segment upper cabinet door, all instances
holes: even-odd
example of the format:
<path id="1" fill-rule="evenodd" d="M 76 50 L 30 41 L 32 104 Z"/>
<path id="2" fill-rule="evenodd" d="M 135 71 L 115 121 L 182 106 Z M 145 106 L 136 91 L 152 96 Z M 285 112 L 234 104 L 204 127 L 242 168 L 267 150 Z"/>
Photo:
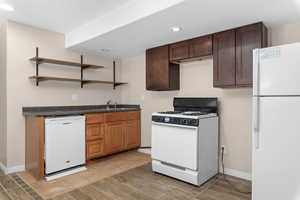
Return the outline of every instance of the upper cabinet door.
<path id="1" fill-rule="evenodd" d="M 189 41 L 182 41 L 184 42 L 180 42 L 173 44 L 171 44 L 169 48 L 170 54 L 170 60 L 172 61 L 181 60 L 189 58 Z"/>
<path id="2" fill-rule="evenodd" d="M 214 87 L 235 87 L 235 75 L 236 77 L 235 68 L 235 30 L 228 30 L 230 31 L 226 31 L 214 34 L 213 39 L 214 48 L 213 49 L 213 69 Z"/>
<path id="3" fill-rule="evenodd" d="M 165 88 L 169 88 L 169 71 L 169 50 L 168 46 L 163 46 L 161 47 L 154 48 L 146 50 L 146 88 L 149 90 L 161 89 Z"/>
<path id="4" fill-rule="evenodd" d="M 167 45 L 159 47 L 155 48 L 149 49 L 146 52 L 146 86 L 147 90 L 161 91 L 174 90 L 178 90 L 179 88 L 179 65 L 170 63 L 169 60 L 169 46 Z"/>
<path id="5" fill-rule="evenodd" d="M 239 86 L 252 86 L 253 80 L 253 50 L 257 48 L 261 48 L 267 46 L 266 43 L 266 33 L 265 28 L 262 23 L 258 23 L 256 24 L 250 25 L 239 28 L 236 31 L 236 85 Z"/>
<path id="6" fill-rule="evenodd" d="M 208 56 L 212 55 L 212 51 L 213 47 L 212 42 L 212 36 L 210 35 L 206 36 L 205 36 L 192 39 L 189 42 L 189 57 L 192 58 L 199 57 Z"/>

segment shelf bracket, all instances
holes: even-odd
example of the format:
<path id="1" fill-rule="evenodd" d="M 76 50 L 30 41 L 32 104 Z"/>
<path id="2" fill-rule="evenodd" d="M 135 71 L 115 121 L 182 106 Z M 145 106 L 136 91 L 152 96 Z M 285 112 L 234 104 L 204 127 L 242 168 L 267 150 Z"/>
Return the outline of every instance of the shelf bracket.
<path id="1" fill-rule="evenodd" d="M 39 62 L 37 59 L 36 64 L 36 76 L 38 77 L 39 75 Z M 39 49 L 40 48 L 36 47 L 36 58 L 40 57 L 39 56 Z M 36 78 L 36 86 L 39 86 L 39 79 L 40 78 Z"/>
<path id="2" fill-rule="evenodd" d="M 84 84 L 83 79 L 83 55 L 81 55 L 81 79 L 80 77 L 81 81 L 81 87 L 82 89 Z"/>
<path id="3" fill-rule="evenodd" d="M 113 62 L 113 89 L 115 90 L 117 85 L 116 84 L 116 70 L 115 67 L 116 69 L 116 64 L 114 60 Z"/>

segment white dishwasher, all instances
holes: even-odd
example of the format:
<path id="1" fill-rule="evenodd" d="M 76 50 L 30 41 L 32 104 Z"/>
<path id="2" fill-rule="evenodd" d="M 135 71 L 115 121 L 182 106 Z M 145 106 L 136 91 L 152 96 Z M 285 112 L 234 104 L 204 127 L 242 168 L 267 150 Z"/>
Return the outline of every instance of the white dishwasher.
<path id="1" fill-rule="evenodd" d="M 45 119 L 45 168 L 46 180 L 50 180 L 82 171 L 86 169 L 84 166 L 86 158 L 85 157 L 85 116 L 70 116 L 66 117 L 51 117 Z"/>

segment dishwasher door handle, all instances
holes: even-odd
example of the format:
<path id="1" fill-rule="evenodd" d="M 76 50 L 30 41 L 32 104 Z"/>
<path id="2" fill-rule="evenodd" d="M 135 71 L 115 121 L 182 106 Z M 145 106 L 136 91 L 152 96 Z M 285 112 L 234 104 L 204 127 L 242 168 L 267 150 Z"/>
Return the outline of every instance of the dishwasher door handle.
<path id="1" fill-rule="evenodd" d="M 61 124 L 65 125 L 71 125 L 73 123 L 71 122 L 65 122 Z"/>

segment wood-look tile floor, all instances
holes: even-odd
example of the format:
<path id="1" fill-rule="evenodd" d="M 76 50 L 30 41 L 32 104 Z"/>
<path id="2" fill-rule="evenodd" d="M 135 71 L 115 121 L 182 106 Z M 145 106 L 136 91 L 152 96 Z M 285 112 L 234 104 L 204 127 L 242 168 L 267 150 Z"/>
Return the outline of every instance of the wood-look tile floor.
<path id="1" fill-rule="evenodd" d="M 249 195 L 241 194 L 233 190 L 224 179 L 220 176 L 215 177 L 200 187 L 198 187 L 182 182 L 169 177 L 158 174 L 152 172 L 150 163 L 125 171 L 115 175 L 104 178 L 93 183 L 82 186 L 49 199 L 50 200 L 250 200 L 251 196 Z M 31 200 L 36 199 L 41 200 L 42 198 L 27 184 L 15 174 L 7 176 L 0 172 L 0 200 Z M 242 190 L 246 191 L 251 189 L 251 185 L 250 182 L 238 179 L 232 177 L 228 177 L 233 184 L 237 186 Z"/>
<path id="2" fill-rule="evenodd" d="M 95 160 L 90 162 L 87 166 L 87 170 L 76 174 L 60 178 L 55 180 L 49 181 L 42 180 L 38 181 L 27 172 L 18 173 L 17 175 L 27 184 L 31 187 L 41 196 L 46 199 L 71 191 L 75 189 L 95 182 L 104 178 L 109 177 L 114 175 L 145 164 L 151 161 L 150 155 L 138 152 L 134 150 L 117 154 L 100 159 Z"/>

